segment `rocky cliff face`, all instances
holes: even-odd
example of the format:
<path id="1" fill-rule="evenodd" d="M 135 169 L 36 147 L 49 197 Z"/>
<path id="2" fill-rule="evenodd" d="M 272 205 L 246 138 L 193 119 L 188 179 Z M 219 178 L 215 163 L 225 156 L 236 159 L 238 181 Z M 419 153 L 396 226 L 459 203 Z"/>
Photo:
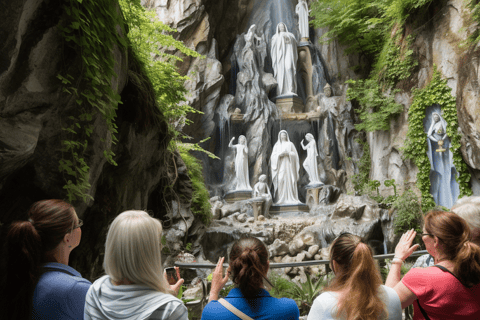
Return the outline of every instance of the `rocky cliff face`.
<path id="1" fill-rule="evenodd" d="M 462 0 L 453 0 L 446 3 L 437 3 L 432 9 L 432 19 L 416 30 L 417 34 L 414 49 L 419 65 L 411 79 L 414 87 L 422 88 L 427 84 L 433 73 L 433 68 L 435 64 L 443 77 L 448 79 L 448 84 L 452 89 L 452 94 L 457 97 L 457 107 L 462 140 L 462 154 L 472 173 L 472 188 L 475 194 L 480 194 L 480 109 L 476 100 L 479 92 L 478 80 L 479 76 L 479 47 L 469 48 L 461 47 L 462 41 L 466 40 L 466 28 L 472 27 L 468 20 L 470 13 Z M 412 162 L 403 158 L 401 148 L 404 144 L 408 125 L 407 111 L 412 101 L 412 93 L 408 90 L 396 95 L 396 101 L 405 106 L 404 112 L 392 121 L 390 131 L 369 133 L 367 138 L 369 143 L 372 162 L 370 178 L 381 181 L 394 178 L 401 189 L 415 188 L 416 177 L 418 170 Z M 220 54 L 216 57 L 222 64 L 222 68 L 216 68 L 224 77 L 223 89 L 218 93 L 221 95 L 232 85 L 230 60 L 224 58 L 229 49 L 225 45 L 232 47 L 235 37 L 246 30 L 256 13 L 257 3 L 229 2 L 228 6 L 222 1 L 214 3 L 207 0 L 195 2 L 197 7 L 205 6 L 206 10 L 203 17 L 208 19 L 210 28 L 205 29 L 204 39 L 214 39 L 219 45 Z M 329 44 L 316 43 L 322 56 L 333 87 L 334 94 L 344 97 L 346 89 L 343 83 L 350 78 L 357 78 L 361 76 L 352 71 L 351 67 L 362 62 L 361 57 L 354 55 L 344 56 L 344 47 L 335 41 Z M 235 16 L 234 22 L 237 27 L 232 29 L 231 23 L 225 24 L 222 19 L 215 15 L 219 9 L 228 17 Z M 203 88 L 198 85 L 191 85 L 196 88 L 195 95 L 202 96 L 202 91 L 209 92 L 207 88 Z M 382 186 L 381 192 L 385 195 L 390 194 L 394 191 Z M 201 108 L 209 115 L 211 106 L 204 103 Z M 347 176 L 353 174 L 355 170 L 346 163 Z M 170 7 L 165 5 L 162 9 L 172 13 L 174 7 L 170 1 Z M 315 36 L 321 36 L 326 30 L 316 29 Z M 186 14 L 183 19 L 195 19 L 196 15 Z M 197 84 L 202 83 L 202 79 L 197 79 Z M 212 132 L 205 131 L 205 137 Z M 252 6 L 252 11 L 244 9 Z M 188 36 L 183 32 L 181 37 Z M 242 21 L 248 22 L 242 25 Z M 188 37 L 184 40 L 189 41 Z"/>
<path id="2" fill-rule="evenodd" d="M 65 135 L 64 127 L 69 116 L 75 115 L 75 102 L 71 95 L 62 92 L 62 83 L 56 77 L 67 66 L 74 66 L 68 71 L 74 78 L 78 76 L 79 55 L 68 48 L 58 30 L 64 2 L 53 0 L 26 0 L 5 3 L 6 7 L 0 13 L 0 35 L 2 39 L 0 54 L 0 223 L 5 225 L 14 220 L 24 219 L 29 206 L 35 201 L 47 198 L 64 198 L 64 177 L 58 171 L 62 145 Z M 101 114 L 94 114 L 94 131 L 85 154 L 90 170 L 89 182 L 92 186 L 88 193 L 95 199 L 85 204 L 77 202 L 76 212 L 85 222 L 81 246 L 72 253 L 72 264 L 89 279 L 102 273 L 102 254 L 107 226 L 118 213 L 130 209 L 150 209 L 158 218 L 166 214 L 164 202 L 168 195 L 164 195 L 164 186 L 170 184 L 169 177 L 173 174 L 174 167 L 179 168 L 175 188 L 191 199 L 191 187 L 181 158 L 166 151 L 170 138 L 166 122 L 162 119 L 157 107 L 146 102 L 145 94 L 148 83 L 137 84 L 129 79 L 129 71 L 139 72 L 137 63 L 127 49 L 116 48 L 112 53 L 115 58 L 115 71 L 118 76 L 112 83 L 112 88 L 121 95 L 123 103 L 117 111 L 118 143 L 112 147 L 118 167 L 107 164 L 103 152 L 111 143 L 111 138 Z"/>

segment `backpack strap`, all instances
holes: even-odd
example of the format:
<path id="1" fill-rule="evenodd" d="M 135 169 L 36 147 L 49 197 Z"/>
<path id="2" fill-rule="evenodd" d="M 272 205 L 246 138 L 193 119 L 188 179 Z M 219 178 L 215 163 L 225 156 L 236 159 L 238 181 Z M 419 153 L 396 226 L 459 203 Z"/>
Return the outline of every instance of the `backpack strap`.
<path id="1" fill-rule="evenodd" d="M 426 320 L 430 320 L 429 316 L 428 315 L 425 310 L 424 310 L 420 304 L 419 300 L 417 299 L 416 301 L 419 308 L 421 312 L 425 319 Z"/>
<path id="2" fill-rule="evenodd" d="M 217 301 L 220 303 L 227 309 L 238 317 L 243 320 L 253 320 L 252 318 L 247 315 L 236 308 L 224 299 L 222 298 Z"/>

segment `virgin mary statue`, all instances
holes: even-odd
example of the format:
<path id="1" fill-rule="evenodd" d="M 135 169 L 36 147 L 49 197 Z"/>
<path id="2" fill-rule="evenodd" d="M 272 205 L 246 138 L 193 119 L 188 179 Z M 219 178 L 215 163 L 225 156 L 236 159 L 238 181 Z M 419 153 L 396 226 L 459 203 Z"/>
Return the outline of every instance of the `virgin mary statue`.
<path id="1" fill-rule="evenodd" d="M 284 23 L 278 23 L 276 30 L 276 34 L 272 37 L 271 44 L 271 50 L 272 64 L 275 78 L 278 84 L 277 89 L 277 95 L 296 94 L 296 66 L 298 57 L 297 48 L 297 43 L 294 35 L 288 31 Z"/>
<path id="2" fill-rule="evenodd" d="M 298 195 L 297 184 L 299 173 L 299 159 L 297 151 L 293 143 L 289 139 L 288 133 L 284 130 L 281 130 L 278 135 L 278 140 L 274 146 L 271 157 L 271 170 L 274 189 L 274 195 L 277 205 L 292 204 L 299 204 Z"/>

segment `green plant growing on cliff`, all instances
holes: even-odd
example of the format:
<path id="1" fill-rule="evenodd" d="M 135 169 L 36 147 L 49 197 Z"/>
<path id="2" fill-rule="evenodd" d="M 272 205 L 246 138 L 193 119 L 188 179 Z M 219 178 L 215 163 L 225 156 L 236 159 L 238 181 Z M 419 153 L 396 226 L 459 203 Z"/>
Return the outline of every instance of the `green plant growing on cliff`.
<path id="1" fill-rule="evenodd" d="M 455 178 L 459 185 L 460 193 L 459 197 L 468 196 L 472 194 L 469 183 L 471 177 L 465 162 L 463 161 L 460 149 L 461 145 L 460 143 L 461 137 L 458 132 L 458 121 L 456 104 L 456 100 L 451 93 L 451 88 L 447 86 L 447 80 L 441 78 L 440 72 L 435 67 L 431 81 L 422 89 L 413 91 L 414 97 L 413 102 L 409 109 L 408 114 L 409 128 L 408 126 L 407 137 L 403 151 L 405 157 L 414 161 L 419 170 L 417 177 L 417 185 L 421 192 L 422 196 L 422 207 L 425 212 L 435 207 L 434 201 L 430 191 L 430 163 L 427 154 L 427 138 L 423 123 L 426 108 L 435 104 L 439 104 L 442 109 L 443 117 L 447 123 L 447 134 L 450 140 L 450 150 L 453 155 L 453 162 L 458 173 Z"/>
<path id="2" fill-rule="evenodd" d="M 473 22 L 477 24 L 477 26 L 480 25 L 480 2 L 477 0 L 467 0 L 467 6 L 470 10 L 471 18 Z M 480 41 L 480 28 L 476 27 L 475 27 L 474 31 L 469 35 L 468 39 L 471 43 L 476 44 Z"/>
<path id="3" fill-rule="evenodd" d="M 115 123 L 116 113 L 120 98 L 113 87 L 112 82 L 117 76 L 114 70 L 115 61 L 112 52 L 115 46 L 122 48 L 126 47 L 126 40 L 119 34 L 125 32 L 121 16 L 109 0 L 90 1 L 84 2 L 80 0 L 66 0 L 63 7 L 65 15 L 60 26 L 60 31 L 67 45 L 79 53 L 81 59 L 80 76 L 74 79 L 67 71 L 57 76 L 64 86 L 63 91 L 72 95 L 78 111 L 76 115 L 68 118 L 68 124 L 64 125 L 63 129 L 69 137 L 62 141 L 63 148 L 58 170 L 65 175 L 65 188 L 68 201 L 93 199 L 88 193 L 90 188 L 89 179 L 89 173 L 90 169 L 84 156 L 93 128 L 93 115 L 102 114 L 109 132 L 110 141 L 104 141 L 106 148 L 104 155 L 109 163 L 116 165 L 111 148 L 117 141 L 116 135 L 117 127 Z M 117 25 L 121 31 L 116 30 Z"/>
<path id="4" fill-rule="evenodd" d="M 167 34 L 175 31 L 157 20 L 154 13 L 147 12 L 141 5 L 139 0 L 120 0 L 121 12 L 112 0 L 85 1 L 81 0 L 68 0 L 64 2 L 64 15 L 60 29 L 66 44 L 80 55 L 80 66 L 71 66 L 57 77 L 62 81 L 64 92 L 71 94 L 78 108 L 77 114 L 69 118 L 63 129 L 69 137 L 63 140 L 62 158 L 59 163 L 59 171 L 64 174 L 66 183 L 64 187 L 69 201 L 93 199 L 88 193 L 90 189 L 89 176 L 90 169 L 85 156 L 93 128 L 95 114 L 101 114 L 106 123 L 108 131 L 107 139 L 101 141 L 105 144 L 104 156 L 110 164 L 116 165 L 111 147 L 118 141 L 117 137 L 116 112 L 121 97 L 116 93 L 115 83 L 116 79 L 114 53 L 115 47 L 122 51 L 128 46 L 132 46 L 133 52 L 144 66 L 148 77 L 154 88 L 156 99 L 151 103 L 157 105 L 169 121 L 170 124 L 181 119 L 186 119 L 186 114 L 195 110 L 180 102 L 185 101 L 186 88 L 182 85 L 186 78 L 179 75 L 174 64 L 181 58 L 162 52 L 160 48 L 175 48 L 189 56 L 201 56 Z M 69 73 L 70 68 L 80 68 L 80 75 L 75 80 Z M 129 75 L 132 80 L 139 79 L 131 70 Z M 171 130 L 174 135 L 178 134 L 172 125 Z M 155 55 L 162 59 L 153 59 Z"/>
<path id="5" fill-rule="evenodd" d="M 352 182 L 355 190 L 360 193 L 363 193 L 366 185 L 368 184 L 371 164 L 370 151 L 368 143 L 369 142 L 359 139 L 354 140 L 361 145 L 363 149 L 362 155 L 358 162 L 358 172 L 352 176 Z"/>
<path id="6" fill-rule="evenodd" d="M 192 183 L 193 192 L 192 199 L 192 205 L 191 209 L 194 216 L 198 217 L 202 220 L 204 224 L 208 225 L 212 219 L 211 206 L 209 199 L 210 198 L 208 190 L 206 188 L 202 172 L 203 170 L 201 162 L 190 153 L 190 151 L 199 148 L 198 144 L 177 143 L 177 147 L 180 154 L 187 167 L 189 177 Z M 207 152 L 208 156 L 215 157 L 213 154 Z M 206 152 L 202 148 L 201 151 Z"/>
<path id="7" fill-rule="evenodd" d="M 419 235 L 422 231 L 421 229 L 422 221 L 422 207 L 421 203 L 418 198 L 413 191 L 407 189 L 402 195 L 397 198 L 392 207 L 396 210 L 396 215 L 393 222 L 394 228 L 395 233 L 401 234 L 413 228 Z"/>

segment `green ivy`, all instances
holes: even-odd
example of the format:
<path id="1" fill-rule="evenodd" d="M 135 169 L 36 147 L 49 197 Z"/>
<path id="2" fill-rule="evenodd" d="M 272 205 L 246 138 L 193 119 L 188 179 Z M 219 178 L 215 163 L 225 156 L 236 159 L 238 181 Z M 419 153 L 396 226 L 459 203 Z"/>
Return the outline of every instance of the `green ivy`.
<path id="1" fill-rule="evenodd" d="M 393 204 L 393 207 L 396 211 L 396 213 L 393 224 L 395 233 L 401 234 L 413 228 L 419 235 L 422 231 L 421 229 L 422 221 L 422 206 L 417 196 L 414 192 L 410 190 L 406 190 L 402 195 L 397 198 Z"/>
<path id="2" fill-rule="evenodd" d="M 352 176 L 352 182 L 356 191 L 363 194 L 365 188 L 368 184 L 370 171 L 371 161 L 369 147 L 368 142 L 359 139 L 354 140 L 362 146 L 363 152 L 361 157 L 357 163 L 358 173 Z"/>
<path id="3" fill-rule="evenodd" d="M 188 175 L 192 183 L 193 192 L 191 209 L 194 216 L 198 217 L 207 225 L 209 224 L 212 218 L 211 205 L 209 201 L 210 197 L 208 190 L 206 188 L 203 175 L 203 170 L 201 162 L 190 153 L 190 151 L 195 150 L 205 152 L 212 158 L 216 158 L 216 156 L 204 150 L 196 144 L 182 143 L 178 142 L 177 145 L 178 150 L 187 168 Z"/>
<path id="4" fill-rule="evenodd" d="M 77 106 L 77 115 L 69 117 L 67 126 L 63 127 L 69 137 L 63 141 L 62 157 L 59 164 L 59 171 L 64 174 L 66 183 L 64 187 L 69 201 L 93 199 L 88 193 L 90 188 L 89 179 L 89 167 L 84 157 L 93 128 L 92 120 L 94 115 L 99 113 L 103 116 L 110 134 L 110 143 L 105 143 L 110 146 L 104 151 L 104 155 L 109 163 L 116 165 L 111 148 L 117 141 L 116 135 L 117 127 L 115 123 L 117 107 L 120 102 L 120 97 L 112 86 L 112 80 L 117 77 L 114 68 L 115 63 L 113 54 L 114 46 L 118 46 L 121 49 L 126 47 L 126 40 L 120 35 L 125 33 L 122 17 L 113 2 L 109 0 L 86 1 L 80 0 L 65 0 L 63 7 L 65 14 L 60 30 L 62 35 L 68 46 L 77 52 L 81 57 L 80 74 L 75 80 L 68 72 L 56 76 L 62 81 L 64 92 L 71 94 Z M 121 31 L 116 31 L 118 26 Z"/>
<path id="5" fill-rule="evenodd" d="M 458 133 L 458 122 L 456 104 L 456 99 L 451 94 L 451 88 L 447 86 L 447 80 L 441 78 L 440 72 L 435 67 L 431 81 L 427 86 L 420 90 L 413 90 L 414 100 L 408 111 L 408 117 L 409 125 L 407 133 L 407 139 L 403 150 L 406 158 L 414 160 L 415 164 L 419 169 L 417 176 L 417 185 L 422 194 L 422 206 L 424 211 L 434 208 L 435 204 L 432 196 L 430 193 L 430 163 L 427 154 L 428 147 L 426 134 L 424 131 L 423 121 L 426 108 L 435 104 L 439 104 L 442 108 L 443 116 L 447 123 L 447 134 L 450 140 L 450 150 L 453 155 L 453 162 L 459 174 L 456 178 L 460 189 L 460 197 L 472 195 L 469 183 L 471 177 L 467 167 L 462 158 L 460 150 L 461 145 L 460 143 L 461 137 Z"/>
<path id="6" fill-rule="evenodd" d="M 480 28 L 477 27 L 480 23 L 480 2 L 477 0 L 467 0 L 467 7 L 470 8 L 472 22 L 476 25 L 473 32 L 469 35 L 468 39 L 471 43 L 476 44 L 480 41 Z"/>

